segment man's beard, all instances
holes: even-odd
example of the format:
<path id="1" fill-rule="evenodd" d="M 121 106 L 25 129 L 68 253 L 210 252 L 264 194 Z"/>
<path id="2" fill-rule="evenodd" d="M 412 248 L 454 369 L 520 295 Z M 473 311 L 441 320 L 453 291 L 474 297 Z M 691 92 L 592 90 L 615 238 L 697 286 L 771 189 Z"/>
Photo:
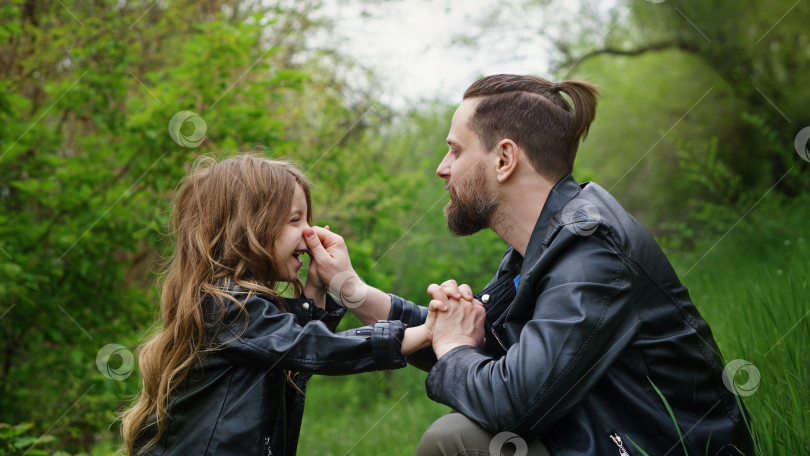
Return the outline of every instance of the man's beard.
<path id="1" fill-rule="evenodd" d="M 498 206 L 497 198 L 487 190 L 485 175 L 485 165 L 482 163 L 469 171 L 472 175 L 468 178 L 463 178 L 449 188 L 451 200 L 445 207 L 444 211 L 449 231 L 456 236 L 465 236 L 474 234 L 481 230 L 489 227 Z"/>

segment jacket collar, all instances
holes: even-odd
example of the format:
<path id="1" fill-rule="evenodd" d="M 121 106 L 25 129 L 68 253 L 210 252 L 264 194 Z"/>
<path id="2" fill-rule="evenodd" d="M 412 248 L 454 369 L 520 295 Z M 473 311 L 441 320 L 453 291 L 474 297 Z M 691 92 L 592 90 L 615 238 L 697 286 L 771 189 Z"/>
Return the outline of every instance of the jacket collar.
<path id="1" fill-rule="evenodd" d="M 531 235 L 521 269 L 521 277 L 520 282 L 522 282 L 526 275 L 539 258 L 543 249 L 542 243 L 548 226 L 553 216 L 564 208 L 566 204 L 578 195 L 581 190 L 580 184 L 569 174 L 558 182 L 552 189 L 546 199 L 545 203 Z"/>

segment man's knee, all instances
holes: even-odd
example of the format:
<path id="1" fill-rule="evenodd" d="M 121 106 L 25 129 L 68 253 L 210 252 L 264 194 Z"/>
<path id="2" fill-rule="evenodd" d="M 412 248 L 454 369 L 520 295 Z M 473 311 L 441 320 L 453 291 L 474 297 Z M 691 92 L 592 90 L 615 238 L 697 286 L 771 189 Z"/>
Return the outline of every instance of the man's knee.
<path id="1" fill-rule="evenodd" d="M 549 456 L 548 450 L 540 441 L 535 440 L 527 444 L 519 437 L 520 444 L 505 438 L 503 442 L 494 442 L 495 435 L 487 431 L 477 423 L 459 413 L 454 412 L 444 416 L 435 421 L 425 432 L 417 447 L 416 456 L 489 456 L 492 449 L 496 456 L 505 455 L 526 456 Z"/>
<path id="2" fill-rule="evenodd" d="M 463 455 L 474 456 L 489 456 L 488 446 L 492 436 L 479 425 L 460 413 L 454 412 L 437 419 L 423 434 L 416 451 L 416 456 L 459 456 Z"/>

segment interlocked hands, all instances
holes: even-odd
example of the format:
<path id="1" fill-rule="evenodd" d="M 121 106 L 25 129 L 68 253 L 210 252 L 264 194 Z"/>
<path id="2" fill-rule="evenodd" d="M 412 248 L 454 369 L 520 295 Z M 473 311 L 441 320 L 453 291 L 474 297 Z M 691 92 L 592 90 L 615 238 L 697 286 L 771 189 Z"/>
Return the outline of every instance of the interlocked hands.
<path id="1" fill-rule="evenodd" d="M 432 284 L 428 287 L 428 293 L 433 299 L 430 304 L 431 315 L 428 316 L 429 321 L 432 315 L 435 320 L 431 323 L 431 335 L 433 348 L 438 358 L 455 348 L 461 346 L 469 346 L 482 347 L 484 342 L 484 323 L 486 313 L 482 303 L 474 298 L 470 287 L 465 284 L 459 286 L 455 280 L 448 280 L 440 285 Z M 433 311 L 438 309 L 440 313 Z"/>

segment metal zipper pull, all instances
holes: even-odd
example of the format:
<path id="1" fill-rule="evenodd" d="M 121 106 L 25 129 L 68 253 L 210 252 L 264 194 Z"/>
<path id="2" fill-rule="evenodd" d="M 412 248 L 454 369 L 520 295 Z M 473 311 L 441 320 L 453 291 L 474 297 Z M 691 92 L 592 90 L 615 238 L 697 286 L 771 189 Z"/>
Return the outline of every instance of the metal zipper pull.
<path id="1" fill-rule="evenodd" d="M 614 432 L 609 435 L 609 436 L 616 446 L 618 447 L 620 456 L 630 456 L 630 454 L 625 448 L 621 439 L 621 438 L 618 433 Z"/>
<path id="2" fill-rule="evenodd" d="M 506 352 L 508 352 L 508 348 L 502 341 L 496 332 L 494 327 L 491 327 L 491 332 L 495 339 L 502 349 Z"/>
<path id="3" fill-rule="evenodd" d="M 266 436 L 263 440 L 264 447 L 267 453 L 263 456 L 272 456 L 271 442 L 271 438 Z"/>

